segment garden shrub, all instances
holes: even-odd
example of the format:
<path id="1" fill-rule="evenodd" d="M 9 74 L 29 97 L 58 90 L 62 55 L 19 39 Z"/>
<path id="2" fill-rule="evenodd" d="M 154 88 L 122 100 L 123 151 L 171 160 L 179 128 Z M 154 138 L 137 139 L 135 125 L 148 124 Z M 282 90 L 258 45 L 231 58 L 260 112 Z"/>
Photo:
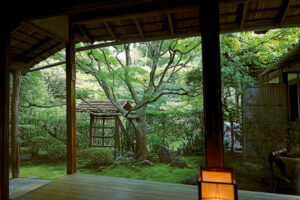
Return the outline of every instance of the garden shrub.
<path id="1" fill-rule="evenodd" d="M 92 167 L 104 166 L 108 165 L 113 164 L 114 160 L 113 150 L 108 148 L 96 147 L 94 148 L 89 148 L 81 150 L 79 154 L 79 159 L 83 161 L 83 163 L 87 166 L 94 166 Z"/>
<path id="2" fill-rule="evenodd" d="M 66 145 L 60 142 L 57 142 L 50 144 L 48 148 L 48 152 L 47 157 L 51 159 L 60 160 L 65 160 L 67 155 L 67 150 Z"/>
<path id="3" fill-rule="evenodd" d="M 151 154 L 155 154 L 157 155 L 160 150 L 162 146 L 167 146 L 169 145 L 164 144 L 162 138 L 155 133 L 153 133 L 148 135 L 148 148 Z"/>

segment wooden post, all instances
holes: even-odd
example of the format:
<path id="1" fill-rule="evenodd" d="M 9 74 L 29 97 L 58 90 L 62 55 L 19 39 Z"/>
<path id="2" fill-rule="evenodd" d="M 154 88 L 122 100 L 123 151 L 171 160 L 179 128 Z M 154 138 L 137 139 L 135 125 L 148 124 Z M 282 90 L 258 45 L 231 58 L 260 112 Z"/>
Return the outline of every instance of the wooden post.
<path id="1" fill-rule="evenodd" d="M 0 69 L 0 200 L 9 200 L 9 62 L 10 58 L 9 51 L 9 45 L 10 39 L 9 28 L 8 24 L 4 23 L 2 30 L 2 34 L 0 48 L 1 48 L 0 53 L 1 66 Z"/>
<path id="2" fill-rule="evenodd" d="M 72 27 L 69 21 L 69 42 L 66 46 L 66 90 L 67 96 L 67 174 L 71 174 L 76 173 L 76 105 L 75 86 L 76 77 L 75 54 L 75 45 Z"/>
<path id="3" fill-rule="evenodd" d="M 12 178 L 18 178 L 20 175 L 20 157 L 19 144 L 18 139 L 19 139 L 18 135 L 19 117 L 18 110 L 19 112 L 19 103 L 20 87 L 20 83 L 21 71 L 17 69 L 13 71 L 13 88 L 11 102 L 11 160 Z"/>
<path id="4" fill-rule="evenodd" d="M 202 50 L 203 72 L 204 107 L 205 135 L 206 157 L 206 167 L 224 167 L 223 135 L 223 120 L 222 113 L 221 90 L 221 81 L 220 58 L 219 35 L 219 6 L 217 0 L 211 0 L 209 1 L 200 1 L 200 18 L 202 42 Z"/>
<path id="5" fill-rule="evenodd" d="M 120 155 L 120 142 L 119 127 L 119 119 L 117 115 L 115 118 L 115 129 L 114 133 L 115 131 L 114 137 L 115 135 L 115 147 L 117 151 L 117 155 Z"/>
<path id="6" fill-rule="evenodd" d="M 100 146 L 105 147 L 105 139 L 104 141 L 105 133 L 105 121 L 106 117 L 104 116 L 102 116 L 102 145 Z"/>
<path id="7" fill-rule="evenodd" d="M 92 114 L 90 114 L 90 147 L 93 147 L 93 134 L 94 120 L 94 115 Z"/>

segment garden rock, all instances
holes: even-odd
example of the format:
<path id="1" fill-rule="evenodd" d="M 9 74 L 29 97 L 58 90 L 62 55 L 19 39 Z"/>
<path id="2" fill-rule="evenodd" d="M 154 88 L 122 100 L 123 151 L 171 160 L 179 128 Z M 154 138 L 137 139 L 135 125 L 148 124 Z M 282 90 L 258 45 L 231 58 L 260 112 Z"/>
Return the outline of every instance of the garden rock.
<path id="1" fill-rule="evenodd" d="M 32 153 L 23 153 L 25 154 L 20 154 L 20 160 L 30 160 L 32 157 Z"/>
<path id="2" fill-rule="evenodd" d="M 135 158 L 134 157 L 129 157 L 125 159 L 129 162 L 131 162 L 135 161 Z"/>
<path id="3" fill-rule="evenodd" d="M 165 146 L 162 146 L 159 152 L 159 158 L 160 162 L 167 163 L 171 163 L 174 157 L 174 152 L 172 151 L 173 150 Z"/>
<path id="4" fill-rule="evenodd" d="M 152 162 L 148 160 L 144 160 L 142 163 L 142 165 L 147 166 L 153 166 L 153 163 Z"/>
<path id="5" fill-rule="evenodd" d="M 125 160 L 125 157 L 120 155 L 121 156 L 117 156 L 115 159 L 116 162 L 121 162 L 119 161 Z"/>
<path id="6" fill-rule="evenodd" d="M 187 179 L 181 182 L 184 184 L 193 185 L 197 185 L 198 184 L 199 174 L 196 175 Z"/>
<path id="7" fill-rule="evenodd" d="M 273 173 L 276 178 L 283 180 L 288 184 L 286 185 L 280 185 L 276 184 L 277 186 L 276 190 L 279 192 L 285 192 L 291 190 L 292 192 L 293 190 L 296 195 L 300 195 L 300 158 L 279 157 L 276 158 L 276 164 L 274 161 L 273 166 L 274 173 L 273 171 Z M 284 188 L 287 186 L 289 188 Z"/>
<path id="8" fill-rule="evenodd" d="M 134 152 L 129 152 L 131 151 L 127 152 L 126 152 L 124 156 L 128 158 L 130 157 L 135 158 L 135 156 Z"/>
<path id="9" fill-rule="evenodd" d="M 174 167 L 184 168 L 188 167 L 187 163 L 183 160 L 181 158 L 177 158 L 173 160 L 172 159 L 171 166 Z"/>

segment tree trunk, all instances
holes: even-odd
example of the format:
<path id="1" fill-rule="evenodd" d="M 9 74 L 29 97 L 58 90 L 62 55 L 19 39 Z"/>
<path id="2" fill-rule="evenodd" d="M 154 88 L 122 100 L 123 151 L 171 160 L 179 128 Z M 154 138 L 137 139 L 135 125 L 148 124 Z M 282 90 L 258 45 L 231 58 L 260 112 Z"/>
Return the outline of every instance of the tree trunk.
<path id="1" fill-rule="evenodd" d="M 13 87 L 11 105 L 11 154 L 12 174 L 12 178 L 18 178 L 20 174 L 20 156 L 18 138 L 18 129 L 19 125 L 18 116 L 19 96 L 20 92 L 20 82 L 21 72 L 18 70 L 14 71 L 13 72 Z"/>
<path id="2" fill-rule="evenodd" d="M 234 145 L 235 141 L 234 137 L 235 137 L 234 127 L 234 123 L 232 115 L 233 115 L 233 112 L 230 116 L 230 124 L 231 138 L 231 154 L 233 154 L 234 150 Z"/>
<path id="3" fill-rule="evenodd" d="M 130 120 L 135 130 L 136 134 L 136 146 L 135 151 L 136 159 L 139 160 L 144 160 L 146 156 L 147 150 L 147 140 L 146 113 L 147 106 L 145 106 L 140 109 L 138 109 L 136 113 L 138 117 L 138 119 L 134 119 Z"/>

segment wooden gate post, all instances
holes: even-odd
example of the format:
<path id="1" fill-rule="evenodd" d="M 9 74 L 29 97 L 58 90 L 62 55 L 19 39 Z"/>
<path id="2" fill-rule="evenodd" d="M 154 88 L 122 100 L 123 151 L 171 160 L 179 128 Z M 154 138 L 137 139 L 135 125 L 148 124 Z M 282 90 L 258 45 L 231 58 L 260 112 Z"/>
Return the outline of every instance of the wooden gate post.
<path id="1" fill-rule="evenodd" d="M 203 72 L 204 107 L 205 135 L 206 159 L 206 163 L 207 167 L 224 167 L 223 134 L 223 120 L 222 113 L 221 90 L 221 81 L 220 58 L 219 35 L 219 4 L 217 0 L 211 0 L 209 1 L 200 1 L 200 25 L 202 40 L 202 50 Z"/>
<path id="2" fill-rule="evenodd" d="M 76 77 L 75 54 L 75 44 L 72 26 L 69 20 L 69 43 L 67 43 L 66 48 L 66 76 L 67 110 L 67 174 L 71 174 L 76 173 L 76 106 L 75 85 Z"/>
<path id="3" fill-rule="evenodd" d="M 117 151 L 116 155 L 120 155 L 120 141 L 119 126 L 119 119 L 117 115 L 114 119 L 115 123 L 115 128 L 114 133 L 115 139 L 114 137 L 115 143 L 115 147 Z"/>
<path id="4" fill-rule="evenodd" d="M 0 67 L 0 199 L 5 200 L 9 200 L 9 62 L 10 58 L 9 49 L 10 36 L 9 29 L 9 25 L 4 22 L 2 29 L 2 34 L 0 46 L 1 50 L 0 51 L 0 58 L 1 62 Z"/>
<path id="5" fill-rule="evenodd" d="M 90 147 L 93 147 L 94 141 L 93 142 L 93 137 L 94 123 L 94 115 L 92 114 L 90 114 Z"/>

